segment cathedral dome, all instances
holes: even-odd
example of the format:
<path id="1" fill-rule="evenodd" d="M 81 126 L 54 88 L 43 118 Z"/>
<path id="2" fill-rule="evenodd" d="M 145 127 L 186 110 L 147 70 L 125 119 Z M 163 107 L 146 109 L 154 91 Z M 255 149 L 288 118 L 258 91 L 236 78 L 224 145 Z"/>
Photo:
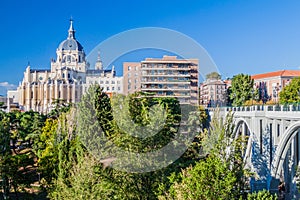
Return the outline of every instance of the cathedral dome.
<path id="1" fill-rule="evenodd" d="M 58 50 L 75 50 L 82 51 L 83 49 L 82 45 L 75 39 L 75 31 L 73 27 L 73 20 L 70 20 L 70 27 L 68 31 L 68 38 L 60 43 L 59 48 L 58 46 Z"/>
<path id="2" fill-rule="evenodd" d="M 58 50 L 75 50 L 82 51 L 83 49 L 82 45 L 76 40 L 72 38 L 69 38 L 61 42 L 58 48 Z"/>

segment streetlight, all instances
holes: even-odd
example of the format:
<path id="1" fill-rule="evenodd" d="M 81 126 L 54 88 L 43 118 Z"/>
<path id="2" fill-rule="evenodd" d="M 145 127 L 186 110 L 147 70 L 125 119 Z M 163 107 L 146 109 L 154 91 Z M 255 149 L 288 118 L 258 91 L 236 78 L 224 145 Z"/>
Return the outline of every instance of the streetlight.
<path id="1" fill-rule="evenodd" d="M 273 86 L 273 96 L 275 99 L 275 103 L 277 104 L 278 103 L 278 99 L 280 88 L 281 90 L 281 85 L 280 85 L 276 84 L 278 85 Z"/>
<path id="2" fill-rule="evenodd" d="M 252 105 L 253 107 L 253 103 L 254 93 L 254 89 L 252 87 L 251 91 L 252 97 Z"/>
<path id="3" fill-rule="evenodd" d="M 300 110 L 300 103 L 299 105 L 300 102 L 300 101 L 299 101 L 298 102 L 298 110 Z M 300 88 L 298 92 L 299 99 L 300 100 Z"/>

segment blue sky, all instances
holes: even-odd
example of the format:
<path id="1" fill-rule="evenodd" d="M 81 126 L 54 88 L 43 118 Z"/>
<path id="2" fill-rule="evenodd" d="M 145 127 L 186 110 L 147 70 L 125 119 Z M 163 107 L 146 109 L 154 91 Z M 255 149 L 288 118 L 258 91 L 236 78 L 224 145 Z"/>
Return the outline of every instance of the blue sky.
<path id="1" fill-rule="evenodd" d="M 90 1 L 74 0 L 70 1 L 66 0 L 62 1 L 55 0 L 49 1 L 26 0 L 26 1 L 11 0 L 9 1 L 0 1 L 0 37 L 1 41 L 0 60 L 1 71 L 0 76 L 0 87 L 10 87 L 22 80 L 23 74 L 29 60 L 32 68 L 50 68 L 50 59 L 55 57 L 55 52 L 60 42 L 66 38 L 69 25 L 69 17 L 73 17 L 77 38 L 83 46 L 87 54 L 98 44 L 111 36 L 130 29 L 144 27 L 161 27 L 176 30 L 194 39 L 206 49 L 218 67 L 224 78 L 240 73 L 254 74 L 284 69 L 299 69 L 300 63 L 300 1 L 296 0 L 222 0 L 218 1 L 210 0 L 188 0 L 184 1 L 174 0 L 170 1 L 158 0 L 145 1 L 141 0 L 135 1 L 124 0 L 114 1 L 102 0 Z M 121 66 L 116 66 L 119 71 Z"/>

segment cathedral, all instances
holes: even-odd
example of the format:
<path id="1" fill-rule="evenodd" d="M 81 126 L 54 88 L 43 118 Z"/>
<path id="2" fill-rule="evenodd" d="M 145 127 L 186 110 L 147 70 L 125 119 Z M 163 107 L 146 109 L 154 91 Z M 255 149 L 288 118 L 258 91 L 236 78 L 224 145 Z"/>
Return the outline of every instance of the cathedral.
<path id="1" fill-rule="evenodd" d="M 80 101 L 82 95 L 88 88 L 92 84 L 99 83 L 108 94 L 117 93 L 122 93 L 123 89 L 123 78 L 115 76 L 116 75 L 114 67 L 110 70 L 104 70 L 102 64 L 99 53 L 98 58 L 94 69 L 89 69 L 89 65 L 86 59 L 86 56 L 82 46 L 76 39 L 72 20 L 70 20 L 70 27 L 68 31 L 68 35 L 66 39 L 60 43 L 56 51 L 57 57 L 51 61 L 51 69 L 38 70 L 32 69 L 29 65 L 24 72 L 24 77 L 16 92 L 18 99 L 18 103 L 21 110 L 27 111 L 31 110 L 43 113 L 47 113 L 56 106 L 54 104 L 58 101 L 66 103 L 76 103 Z"/>

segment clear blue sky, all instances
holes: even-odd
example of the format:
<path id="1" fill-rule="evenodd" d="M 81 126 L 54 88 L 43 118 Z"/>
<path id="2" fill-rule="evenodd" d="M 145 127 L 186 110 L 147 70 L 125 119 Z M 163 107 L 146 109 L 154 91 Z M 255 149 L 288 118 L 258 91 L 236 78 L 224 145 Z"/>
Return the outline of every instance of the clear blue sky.
<path id="1" fill-rule="evenodd" d="M 249 1 L 241 0 L 174 0 L 170 1 L 158 0 L 145 1 L 141 0 L 136 1 L 122 0 L 117 1 L 99 0 L 92 1 L 72 0 L 53 1 L 29 0 L 24 1 L 14 0 L 6 1 L 0 1 L 0 36 L 1 40 L 0 61 L 1 70 L 0 77 L 0 86 L 15 84 L 22 80 L 23 74 L 29 60 L 32 68 L 50 68 L 50 59 L 56 56 L 55 52 L 60 42 L 66 38 L 69 25 L 69 17 L 73 16 L 77 38 L 83 46 L 87 54 L 100 42 L 115 34 L 129 29 L 141 27 L 162 27 L 172 29 L 183 33 L 193 38 L 205 48 L 217 65 L 223 77 L 230 77 L 235 74 L 240 73 L 254 74 L 284 69 L 299 69 L 300 63 L 300 0 L 253 0 Z"/>

